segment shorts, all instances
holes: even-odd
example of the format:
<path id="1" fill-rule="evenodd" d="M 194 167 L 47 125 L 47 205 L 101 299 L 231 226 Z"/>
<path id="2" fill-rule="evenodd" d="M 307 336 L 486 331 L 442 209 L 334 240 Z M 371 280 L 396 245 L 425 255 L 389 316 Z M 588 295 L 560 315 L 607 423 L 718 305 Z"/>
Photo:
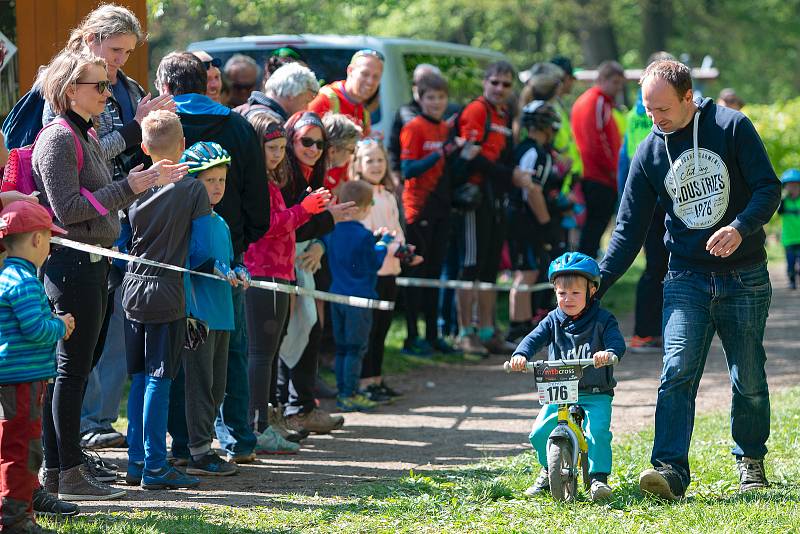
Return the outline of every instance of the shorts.
<path id="1" fill-rule="evenodd" d="M 501 258 L 502 249 L 506 234 L 506 216 L 502 201 L 497 199 L 492 202 L 485 201 L 475 210 L 464 215 L 464 259 L 460 276 L 461 280 L 495 283 L 498 275 Z"/>
<path id="2" fill-rule="evenodd" d="M 527 209 L 510 207 L 507 212 L 508 228 L 507 239 L 512 270 L 521 271 L 536 271 L 542 264 L 543 241 L 542 237 L 543 229 Z"/>

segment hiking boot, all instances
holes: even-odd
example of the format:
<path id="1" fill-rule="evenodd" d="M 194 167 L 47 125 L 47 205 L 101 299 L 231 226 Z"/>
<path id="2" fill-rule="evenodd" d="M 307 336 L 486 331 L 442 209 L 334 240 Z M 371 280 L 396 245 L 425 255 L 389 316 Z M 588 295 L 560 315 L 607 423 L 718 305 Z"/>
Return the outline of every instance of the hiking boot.
<path id="1" fill-rule="evenodd" d="M 353 412 L 357 411 L 362 412 L 372 411 L 378 406 L 377 402 L 373 402 L 362 395 L 358 394 L 349 397 L 338 397 L 337 400 L 336 405 L 338 409 L 344 412 Z"/>
<path id="2" fill-rule="evenodd" d="M 765 488 L 769 486 L 764 470 L 763 459 L 755 459 L 743 456 L 737 458 L 736 463 L 739 474 L 740 490 L 742 493 L 757 489 Z"/>
<path id="3" fill-rule="evenodd" d="M 283 408 L 280 404 L 276 407 L 270 404 L 268 410 L 268 425 L 276 431 L 285 439 L 290 442 L 299 443 L 300 441 L 308 436 L 309 432 L 304 429 L 297 430 L 289 428 L 283 414 Z"/>
<path id="4" fill-rule="evenodd" d="M 671 466 L 662 462 L 661 466 L 653 468 L 647 469 L 640 474 L 639 481 L 640 490 L 644 493 L 658 497 L 667 500 L 674 501 L 683 497 L 685 493 L 685 488 L 682 479 L 676 470 Z"/>
<path id="5" fill-rule="evenodd" d="M 141 484 L 143 470 L 144 470 L 144 461 L 136 461 L 134 462 L 129 462 L 126 472 L 125 481 L 127 485 L 137 486 Z"/>
<path id="6" fill-rule="evenodd" d="M 401 350 L 401 353 L 407 355 L 421 357 L 428 357 L 432 355 L 433 349 L 429 343 L 426 340 L 419 338 L 412 339 L 406 339 Z"/>
<path id="7" fill-rule="evenodd" d="M 360 395 L 373 402 L 378 403 L 388 403 L 392 402 L 393 398 L 387 395 L 383 390 L 380 385 L 376 384 L 371 384 L 365 388 L 360 391 Z"/>
<path id="8" fill-rule="evenodd" d="M 188 475 L 171 466 L 166 466 L 156 471 L 152 471 L 145 469 L 143 472 L 141 486 L 144 489 L 152 490 L 159 489 L 168 489 L 189 488 L 197 486 L 200 482 L 198 478 Z"/>
<path id="9" fill-rule="evenodd" d="M 548 472 L 546 469 L 542 468 L 538 476 L 533 485 L 526 489 L 524 492 L 525 496 L 532 497 L 544 493 L 550 492 Z"/>
<path id="10" fill-rule="evenodd" d="M 230 463 L 225 461 L 212 451 L 210 451 L 199 460 L 190 460 L 186 470 L 186 474 L 209 476 L 228 476 L 238 474 L 238 468 L 236 464 Z"/>
<path id="11" fill-rule="evenodd" d="M 628 343 L 628 350 L 633 353 L 655 352 L 659 352 L 663 349 L 663 344 L 660 337 L 648 336 L 638 336 L 634 335 Z"/>
<path id="12" fill-rule="evenodd" d="M 30 517 L 26 517 L 13 526 L 7 526 L 3 528 L 3 533 L 14 534 L 57 534 L 56 530 L 47 529 L 37 524 Z"/>
<path id="13" fill-rule="evenodd" d="M 442 338 L 438 338 L 429 344 L 435 352 L 446 355 L 458 355 L 463 354 L 463 351 L 454 346 L 450 344 Z"/>
<path id="14" fill-rule="evenodd" d="M 232 454 L 228 453 L 226 458 L 229 463 L 242 464 L 246 464 L 253 463 L 256 459 L 256 455 L 253 451 L 249 453 L 244 453 Z"/>
<path id="15" fill-rule="evenodd" d="M 57 495 L 59 491 L 59 478 L 60 468 L 46 468 L 42 467 L 39 472 L 39 481 L 48 494 Z"/>
<path id="16" fill-rule="evenodd" d="M 99 429 L 84 433 L 81 437 L 80 446 L 85 449 L 93 450 L 98 449 L 122 447 L 127 445 L 126 438 L 120 433 L 112 429 Z"/>
<path id="17" fill-rule="evenodd" d="M 593 502 L 599 502 L 609 498 L 612 496 L 613 491 L 609 485 L 605 482 L 601 480 L 592 480 L 590 488 L 590 497 Z"/>
<path id="18" fill-rule="evenodd" d="M 456 342 L 456 348 L 462 351 L 463 353 L 481 356 L 488 356 L 490 351 L 482 344 L 476 334 L 471 334 L 469 335 L 459 337 Z"/>
<path id="19" fill-rule="evenodd" d="M 296 414 L 286 417 L 287 428 L 297 431 L 304 429 L 309 432 L 320 434 L 327 434 L 334 430 L 340 429 L 344 423 L 344 418 L 341 416 L 332 416 L 327 412 L 319 408 L 315 408 L 311 412 Z"/>
<path id="20" fill-rule="evenodd" d="M 385 395 L 391 398 L 398 398 L 404 395 L 393 389 L 386 384 L 386 382 L 382 380 L 379 385 L 381 392 Z"/>
<path id="21" fill-rule="evenodd" d="M 490 354 L 503 355 L 511 355 L 517 349 L 517 345 L 509 342 L 496 335 L 486 340 L 480 341 Z"/>
<path id="22" fill-rule="evenodd" d="M 89 454 L 84 451 L 82 453 L 84 466 L 86 466 L 90 474 L 97 480 L 101 482 L 114 482 L 117 478 L 117 472 L 118 466 L 110 462 L 106 462 L 95 453 Z"/>
<path id="23" fill-rule="evenodd" d="M 33 511 L 37 516 L 56 517 L 69 517 L 77 515 L 79 511 L 78 505 L 61 500 L 54 495 L 47 492 L 43 487 L 40 486 L 33 491 L 32 504 Z"/>
<path id="24" fill-rule="evenodd" d="M 73 501 L 96 500 L 111 500 L 123 497 L 127 492 L 114 488 L 94 478 L 90 473 L 88 467 L 84 463 L 60 472 L 58 499 Z"/>
<path id="25" fill-rule="evenodd" d="M 262 433 L 257 436 L 257 441 L 255 451 L 256 454 L 263 454 L 267 455 L 274 454 L 286 455 L 289 454 L 297 454 L 300 448 L 299 444 L 286 440 L 275 430 L 269 425 Z"/>

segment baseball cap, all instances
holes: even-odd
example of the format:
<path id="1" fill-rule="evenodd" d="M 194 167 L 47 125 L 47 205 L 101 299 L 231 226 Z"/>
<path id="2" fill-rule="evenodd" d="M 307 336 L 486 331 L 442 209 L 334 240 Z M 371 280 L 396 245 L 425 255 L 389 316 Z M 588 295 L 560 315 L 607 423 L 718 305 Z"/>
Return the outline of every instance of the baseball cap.
<path id="1" fill-rule="evenodd" d="M 67 231 L 55 225 L 50 214 L 44 207 L 37 203 L 22 200 L 18 200 L 11 203 L 4 207 L 0 215 L 0 238 L 13 234 L 17 234 L 47 229 L 51 230 L 53 234 L 60 235 L 66 235 Z"/>

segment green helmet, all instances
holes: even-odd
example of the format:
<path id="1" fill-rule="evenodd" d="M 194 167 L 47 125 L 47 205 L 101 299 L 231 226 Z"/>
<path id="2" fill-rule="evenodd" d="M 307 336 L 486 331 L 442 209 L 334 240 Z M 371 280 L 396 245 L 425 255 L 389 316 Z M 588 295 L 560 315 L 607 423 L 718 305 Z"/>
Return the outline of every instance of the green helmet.
<path id="1" fill-rule="evenodd" d="M 223 164 L 230 165 L 231 161 L 230 155 L 222 146 L 215 142 L 211 142 L 201 141 L 194 144 L 184 151 L 180 161 L 190 164 L 188 172 L 192 174 L 198 173 Z"/>

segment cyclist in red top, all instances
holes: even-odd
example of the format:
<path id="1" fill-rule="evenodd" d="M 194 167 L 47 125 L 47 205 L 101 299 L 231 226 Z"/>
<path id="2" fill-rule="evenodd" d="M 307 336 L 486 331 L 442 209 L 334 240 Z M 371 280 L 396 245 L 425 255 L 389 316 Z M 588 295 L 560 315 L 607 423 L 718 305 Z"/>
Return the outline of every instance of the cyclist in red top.
<path id="1" fill-rule="evenodd" d="M 374 50 L 368 49 L 362 49 L 354 54 L 347 69 L 347 76 L 345 80 L 333 82 L 321 88 L 318 95 L 310 104 L 308 109 L 323 117 L 328 112 L 345 114 L 362 129 L 363 137 L 368 137 L 371 131 L 369 114 L 364 105 L 378 90 L 383 70 L 384 58 L 382 54 Z"/>
<path id="2" fill-rule="evenodd" d="M 480 146 L 480 153 L 467 165 L 469 182 L 480 186 L 482 198 L 478 207 L 464 214 L 464 257 L 460 279 L 496 283 L 506 228 L 504 201 L 511 186 L 528 187 L 532 186 L 531 173 L 514 166 L 511 160 L 512 137 L 511 120 L 506 105 L 511 95 L 515 69 L 504 60 L 488 65 L 483 82 L 484 95 L 467 105 L 460 115 L 457 125 L 459 136 L 468 143 Z M 459 319 L 459 348 L 468 353 L 486 355 L 490 353 L 511 354 L 515 347 L 505 342 L 495 329 L 496 292 L 490 291 L 458 290 Z M 472 324 L 472 309 L 477 299 L 480 326 L 476 332 Z"/>

